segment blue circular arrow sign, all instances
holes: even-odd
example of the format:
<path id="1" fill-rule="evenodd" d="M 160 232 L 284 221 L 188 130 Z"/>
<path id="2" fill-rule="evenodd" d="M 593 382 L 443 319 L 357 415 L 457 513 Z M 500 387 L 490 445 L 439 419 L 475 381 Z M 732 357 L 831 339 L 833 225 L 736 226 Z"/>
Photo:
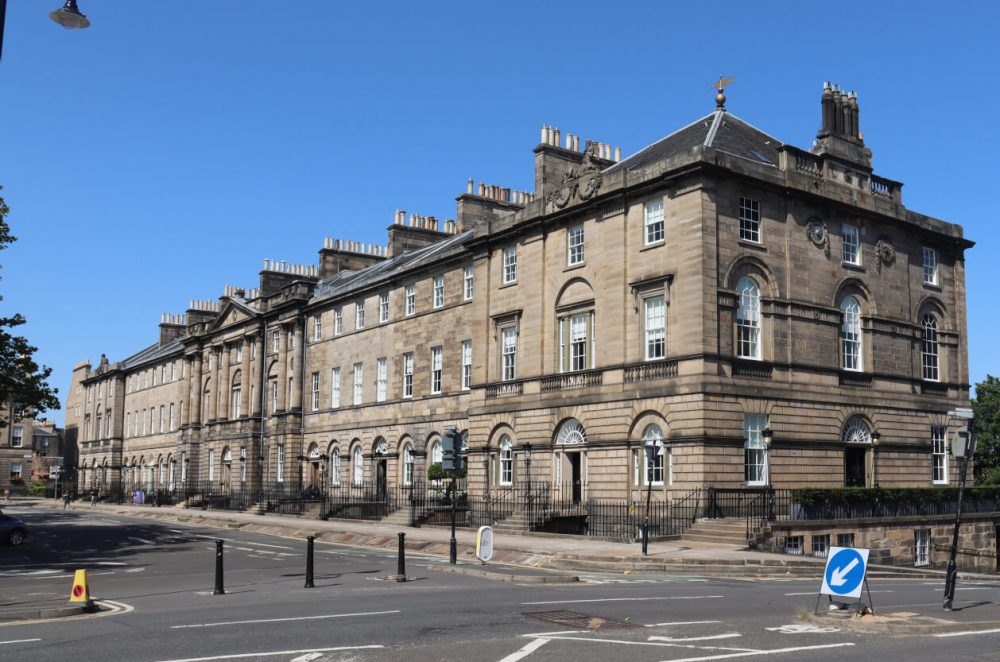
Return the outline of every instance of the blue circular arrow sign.
<path id="1" fill-rule="evenodd" d="M 825 577 L 826 583 L 832 593 L 836 595 L 848 595 L 858 590 L 864 578 L 865 572 L 865 560 L 861 554 L 854 549 L 842 549 L 828 560 Z"/>

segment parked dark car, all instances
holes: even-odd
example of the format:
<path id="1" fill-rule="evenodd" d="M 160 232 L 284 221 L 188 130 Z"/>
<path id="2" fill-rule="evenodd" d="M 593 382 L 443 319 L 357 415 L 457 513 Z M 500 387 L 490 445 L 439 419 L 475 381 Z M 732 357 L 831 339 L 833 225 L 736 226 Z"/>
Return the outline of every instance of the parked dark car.
<path id="1" fill-rule="evenodd" d="M 7 543 L 14 546 L 22 544 L 27 537 L 27 529 L 24 523 L 20 518 L 0 512 L 0 544 Z"/>

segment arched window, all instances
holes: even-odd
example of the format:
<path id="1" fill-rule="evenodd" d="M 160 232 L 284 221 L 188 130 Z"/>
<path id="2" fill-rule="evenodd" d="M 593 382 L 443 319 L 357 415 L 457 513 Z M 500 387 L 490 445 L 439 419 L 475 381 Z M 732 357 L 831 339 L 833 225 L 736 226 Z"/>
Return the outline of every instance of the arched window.
<path id="1" fill-rule="evenodd" d="M 330 483 L 331 487 L 337 487 L 340 485 L 341 461 L 339 447 L 336 445 L 331 445 L 329 452 L 329 467 Z"/>
<path id="2" fill-rule="evenodd" d="M 443 463 L 443 450 L 442 445 L 439 439 L 432 442 L 430 455 L 432 464 L 439 464 Z"/>
<path id="3" fill-rule="evenodd" d="M 408 442 L 404 444 L 402 451 L 403 465 L 403 486 L 409 486 L 413 484 L 414 472 L 414 453 L 412 444 Z"/>
<path id="4" fill-rule="evenodd" d="M 937 322 L 935 317 L 931 314 L 925 314 L 922 319 L 923 334 L 922 345 L 922 375 L 924 380 L 933 381 L 939 381 L 939 360 L 937 330 Z"/>
<path id="5" fill-rule="evenodd" d="M 868 426 L 864 419 L 859 416 L 852 416 L 846 423 L 843 434 L 843 441 L 852 444 L 871 444 L 871 434 Z"/>
<path id="6" fill-rule="evenodd" d="M 857 300 L 852 296 L 847 296 L 841 303 L 840 307 L 842 311 L 841 340 L 842 368 L 846 370 L 859 371 L 863 370 L 862 353 L 861 308 Z"/>
<path id="7" fill-rule="evenodd" d="M 386 440 L 381 438 L 376 441 L 373 450 L 373 454 L 377 456 L 388 456 L 388 444 Z"/>
<path id="8" fill-rule="evenodd" d="M 499 483 L 502 486 L 511 486 L 513 483 L 513 446 L 511 438 L 507 435 L 503 435 L 500 440 L 499 446 L 500 450 L 500 460 Z"/>
<path id="9" fill-rule="evenodd" d="M 241 395 L 242 391 L 241 386 L 241 370 L 236 370 L 232 381 L 231 412 L 230 418 L 235 419 L 240 418 L 242 414 L 241 409 Z"/>
<path id="10" fill-rule="evenodd" d="M 650 444 L 654 445 L 655 451 L 652 464 L 647 464 L 647 470 L 645 473 L 645 477 L 647 484 L 656 485 L 663 485 L 664 481 L 664 468 L 665 446 L 661 429 L 656 424 L 650 424 L 645 429 L 643 435 L 643 447 L 640 451 L 642 454 L 643 463 L 647 462 L 645 447 Z"/>
<path id="11" fill-rule="evenodd" d="M 560 445 L 574 445 L 586 443 L 586 433 L 584 428 L 580 422 L 575 419 L 567 419 L 560 428 L 557 438 L 556 443 Z"/>
<path id="12" fill-rule="evenodd" d="M 362 486 L 364 479 L 364 461 L 362 447 L 359 445 L 354 447 L 352 458 L 352 484 L 355 486 Z"/>
<path id="13" fill-rule="evenodd" d="M 737 356 L 741 358 L 760 360 L 762 356 L 760 337 L 761 326 L 760 311 L 760 293 L 759 288 L 755 281 L 748 277 L 742 277 L 737 284 L 737 290 L 739 294 L 739 302 L 736 319 L 737 333 Z"/>

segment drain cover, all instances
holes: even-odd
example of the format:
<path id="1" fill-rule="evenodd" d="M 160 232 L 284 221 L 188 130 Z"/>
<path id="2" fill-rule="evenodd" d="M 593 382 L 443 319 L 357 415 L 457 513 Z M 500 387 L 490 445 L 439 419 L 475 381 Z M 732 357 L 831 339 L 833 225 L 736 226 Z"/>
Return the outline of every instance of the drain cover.
<path id="1" fill-rule="evenodd" d="M 567 627 L 573 629 L 586 629 L 590 630 L 605 629 L 620 629 L 638 627 L 633 624 L 603 617 L 565 610 L 556 610 L 552 611 L 526 612 L 522 615 L 541 621 Z"/>

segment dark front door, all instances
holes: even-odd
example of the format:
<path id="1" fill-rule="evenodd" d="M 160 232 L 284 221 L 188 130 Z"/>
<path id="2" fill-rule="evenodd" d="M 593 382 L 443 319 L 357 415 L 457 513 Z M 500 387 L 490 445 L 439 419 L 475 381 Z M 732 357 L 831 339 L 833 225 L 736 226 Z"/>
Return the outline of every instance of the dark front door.
<path id="1" fill-rule="evenodd" d="M 581 453 L 570 453 L 568 456 L 571 464 L 572 486 L 572 497 L 574 505 L 580 503 L 582 496 L 581 463 Z"/>
<path id="2" fill-rule="evenodd" d="M 379 498 L 384 497 L 387 491 L 387 459 L 378 459 L 376 462 L 376 484 L 377 494 Z"/>
<path id="3" fill-rule="evenodd" d="M 866 448 L 845 448 L 845 473 L 844 484 L 848 487 L 863 487 L 866 483 L 865 477 L 866 453 Z"/>

